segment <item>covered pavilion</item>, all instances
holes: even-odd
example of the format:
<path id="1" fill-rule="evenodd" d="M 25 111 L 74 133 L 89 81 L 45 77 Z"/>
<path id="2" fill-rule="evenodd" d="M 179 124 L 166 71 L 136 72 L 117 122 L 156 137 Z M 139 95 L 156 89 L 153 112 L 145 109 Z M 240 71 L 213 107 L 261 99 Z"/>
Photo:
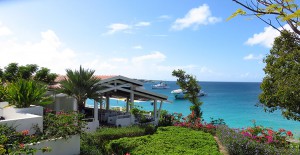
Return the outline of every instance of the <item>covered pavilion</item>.
<path id="1" fill-rule="evenodd" d="M 105 97 L 106 110 L 110 110 L 110 100 L 109 100 L 111 97 L 116 98 L 126 98 L 126 111 L 124 112 L 128 113 L 134 104 L 134 100 L 151 101 L 153 102 L 153 115 L 154 123 L 157 125 L 160 115 L 161 108 L 164 101 L 167 101 L 167 96 L 155 93 L 144 89 L 143 86 L 143 82 L 125 77 L 120 75 L 118 76 L 114 76 L 108 77 L 104 79 L 99 76 L 97 76 L 103 80 L 100 81 L 100 85 L 104 88 L 102 90 L 97 93 L 99 93 L 104 97 Z M 98 122 L 98 102 L 94 100 L 94 120 Z M 100 109 L 102 109 L 102 104 L 100 104 Z M 159 101 L 159 109 L 157 104 Z"/>
<path id="2" fill-rule="evenodd" d="M 158 123 L 163 102 L 166 102 L 168 98 L 167 96 L 149 91 L 143 88 L 143 82 L 133 79 L 118 75 L 119 76 L 95 76 L 102 80 L 98 83 L 104 88 L 102 90 L 97 92 L 102 96 L 101 98 L 105 100 L 105 109 L 103 109 L 103 105 L 100 103 L 100 110 L 98 107 L 99 102 L 94 99 L 93 116 L 93 126 L 99 126 L 99 116 L 101 117 L 100 111 L 109 111 L 110 107 L 110 98 L 121 98 L 126 99 L 126 109 L 122 115 L 114 117 L 114 124 L 120 126 L 125 126 L 133 123 L 132 118 L 129 112 L 133 107 L 135 100 L 147 101 L 151 101 L 153 104 L 153 111 L 152 115 L 153 119 L 153 124 L 157 125 Z M 56 82 L 63 80 L 66 76 L 59 76 L 56 80 Z M 74 108 L 78 106 L 73 105 Z M 78 103 L 73 103 L 76 104 Z M 108 117 L 110 116 L 105 116 Z M 119 118 L 119 123 L 118 121 Z"/>

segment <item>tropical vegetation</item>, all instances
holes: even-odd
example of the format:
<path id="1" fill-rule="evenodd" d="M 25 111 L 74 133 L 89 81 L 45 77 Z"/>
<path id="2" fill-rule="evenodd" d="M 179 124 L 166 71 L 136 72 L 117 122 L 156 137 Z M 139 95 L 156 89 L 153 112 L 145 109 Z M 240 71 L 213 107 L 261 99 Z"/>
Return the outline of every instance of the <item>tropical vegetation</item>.
<path id="1" fill-rule="evenodd" d="M 292 136 L 292 134 L 290 131 L 286 131 L 283 129 L 278 130 L 280 131 L 275 131 L 269 128 L 261 127 L 263 126 L 258 126 L 250 127 L 246 129 L 232 129 L 227 126 L 217 126 L 217 136 L 221 142 L 226 148 L 230 154 L 235 155 L 242 155 L 240 154 L 247 155 L 259 154 L 266 155 L 296 155 L 300 154 L 300 144 L 294 143 L 290 143 L 286 141 L 286 138 Z"/>
<path id="2" fill-rule="evenodd" d="M 299 95 L 300 90 L 299 73 L 300 64 L 299 66 L 300 44 L 299 39 L 300 32 L 299 28 L 300 22 L 300 12 L 298 4 L 295 0 L 258 0 L 250 1 L 232 0 L 244 8 L 249 12 L 244 11 L 243 9 L 239 9 L 228 18 L 229 19 L 233 18 L 238 15 L 244 15 L 246 16 L 253 15 L 280 32 L 280 36 L 275 39 L 274 43 L 269 55 L 268 54 L 264 60 L 266 64 L 264 70 L 266 75 L 261 85 L 262 92 L 259 98 L 266 111 L 273 112 L 278 109 L 282 110 L 282 114 L 285 118 L 300 121 Z M 269 17 L 274 17 L 274 19 L 270 19 Z M 288 25 L 288 29 L 284 24 Z"/>
<path id="3" fill-rule="evenodd" d="M 263 105 L 267 111 L 272 112 L 278 109 L 282 110 L 282 115 L 287 118 L 300 121 L 300 105 L 299 107 L 300 96 L 300 43 L 294 38 L 295 34 L 285 31 L 280 34 L 282 35 L 275 39 L 274 44 L 269 54 L 264 61 L 266 65 L 264 69 L 266 75 L 261 85 L 262 92 L 259 97 L 260 101 Z"/>
<path id="4" fill-rule="evenodd" d="M 59 112 L 55 114 L 48 110 L 44 115 L 43 132 L 36 126 L 32 126 L 36 131 L 34 135 L 29 135 L 29 130 L 24 130 L 20 132 L 16 132 L 16 126 L 12 126 L 0 125 L 0 155 L 5 154 L 33 154 L 40 149 L 42 152 L 51 151 L 51 148 L 47 147 L 37 149 L 33 148 L 28 145 L 32 143 L 33 145 L 38 142 L 43 140 L 59 138 L 67 138 L 72 135 L 81 134 L 86 123 L 80 120 L 83 118 L 82 114 L 74 112 L 65 113 L 63 112 Z"/>
<path id="5" fill-rule="evenodd" d="M 99 99 L 101 95 L 97 92 L 102 89 L 99 83 L 100 79 L 94 76 L 95 70 L 85 69 L 80 66 L 79 70 L 74 70 L 66 69 L 66 75 L 65 79 L 60 82 L 60 87 L 58 91 L 58 92 L 67 94 L 68 95 L 73 97 L 77 100 L 78 108 L 79 111 L 82 112 L 85 106 L 86 101 L 89 97 L 91 99 L 100 100 Z"/>
<path id="6" fill-rule="evenodd" d="M 186 92 L 184 97 L 189 100 L 192 104 L 192 105 L 190 108 L 191 111 L 193 111 L 196 117 L 194 118 L 200 118 L 202 117 L 201 106 L 204 103 L 199 100 L 198 95 L 201 89 L 201 87 L 198 83 L 195 77 L 186 73 L 186 72 L 180 69 L 178 70 L 174 70 L 172 73 L 172 75 L 178 78 L 176 83 L 178 84 L 183 91 L 187 91 Z"/>
<path id="7" fill-rule="evenodd" d="M 238 4 L 244 8 L 249 12 L 244 11 L 243 9 L 239 9 L 234 13 L 227 19 L 230 19 L 238 15 L 249 16 L 255 16 L 261 20 L 265 23 L 271 26 L 275 29 L 281 32 L 282 32 L 287 29 L 282 25 L 285 25 L 281 23 L 284 23 L 289 24 L 288 25 L 292 31 L 299 35 L 300 35 L 299 25 L 300 21 L 299 7 L 296 1 L 294 0 L 247 0 L 243 1 L 239 0 L 234 0 L 232 1 Z M 294 37 L 299 38 L 298 36 L 294 36 Z M 268 17 L 273 17 L 273 19 L 272 19 Z M 278 25 L 279 27 L 275 26 Z"/>
<path id="8" fill-rule="evenodd" d="M 30 106 L 31 105 L 45 105 L 51 103 L 52 103 L 52 99 L 50 96 L 46 96 L 47 89 L 47 85 L 44 84 L 33 80 L 27 80 L 23 79 L 19 78 L 21 79 L 16 79 L 16 81 L 9 83 L 6 84 L 6 86 L 0 86 L 0 98 L 2 95 L 2 100 L 8 101 L 10 105 L 14 105 L 18 108 L 25 108 Z"/>
<path id="9" fill-rule="evenodd" d="M 19 66 L 18 63 L 11 63 L 4 67 L 4 72 L 0 67 L 0 78 L 2 81 L 3 82 L 12 82 L 17 80 L 21 78 L 21 79 L 25 79 L 27 80 L 32 79 L 42 82 L 46 84 L 53 84 L 57 76 L 58 75 L 54 73 L 50 73 L 50 69 L 42 67 L 43 68 L 39 69 L 38 65 L 34 64 L 28 64 L 24 66 L 23 65 Z"/>

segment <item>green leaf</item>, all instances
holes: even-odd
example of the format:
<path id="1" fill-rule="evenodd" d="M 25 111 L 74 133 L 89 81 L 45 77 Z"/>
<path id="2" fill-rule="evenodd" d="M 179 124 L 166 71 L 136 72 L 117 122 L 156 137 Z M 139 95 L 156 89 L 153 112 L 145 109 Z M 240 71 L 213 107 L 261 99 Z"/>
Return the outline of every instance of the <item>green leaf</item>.
<path id="1" fill-rule="evenodd" d="M 238 10 L 231 15 L 231 16 L 226 19 L 226 21 L 228 21 L 235 17 L 239 15 L 245 15 L 246 13 L 244 10 L 240 9 L 238 9 Z"/>
<path id="2" fill-rule="evenodd" d="M 279 10 L 277 9 L 282 10 L 282 6 L 281 6 L 278 4 L 272 4 L 268 6 L 267 6 L 265 10 L 267 13 L 273 12 L 277 12 Z"/>

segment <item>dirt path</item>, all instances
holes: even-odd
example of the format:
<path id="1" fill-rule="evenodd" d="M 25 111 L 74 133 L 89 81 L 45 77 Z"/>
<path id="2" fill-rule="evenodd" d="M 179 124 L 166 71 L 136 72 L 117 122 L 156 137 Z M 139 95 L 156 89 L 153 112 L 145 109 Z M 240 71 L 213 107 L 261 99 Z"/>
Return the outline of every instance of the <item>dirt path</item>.
<path id="1" fill-rule="evenodd" d="M 219 147 L 219 151 L 224 155 L 229 155 L 228 151 L 227 150 L 222 144 L 219 140 L 218 137 L 214 136 L 214 138 L 216 141 Z"/>

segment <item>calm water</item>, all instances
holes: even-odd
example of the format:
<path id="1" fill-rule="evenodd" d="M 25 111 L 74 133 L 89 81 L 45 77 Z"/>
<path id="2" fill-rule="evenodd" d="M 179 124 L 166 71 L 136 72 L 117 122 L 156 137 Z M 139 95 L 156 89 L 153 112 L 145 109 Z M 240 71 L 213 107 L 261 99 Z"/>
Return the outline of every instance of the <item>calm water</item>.
<path id="1" fill-rule="evenodd" d="M 271 127 L 276 130 L 282 128 L 293 131 L 294 135 L 298 137 L 300 136 L 300 122 L 293 121 L 284 119 L 279 111 L 272 113 L 268 113 L 264 112 L 263 108 L 254 106 L 258 101 L 258 96 L 261 91 L 259 87 L 260 83 L 229 82 L 200 82 L 201 87 L 208 95 L 200 98 L 203 103 L 201 107 L 203 112 L 203 116 L 206 121 L 210 121 L 210 117 L 216 118 L 214 119 L 220 118 L 224 119 L 227 125 L 234 128 L 241 128 L 253 125 L 252 120 L 256 121 L 257 125 L 262 125 L 267 127 Z M 179 88 L 174 81 L 166 83 L 171 87 L 168 89 L 151 89 L 151 85 L 154 83 L 145 83 L 144 85 L 145 89 L 158 93 L 166 95 L 170 98 L 167 99 L 173 103 L 164 103 L 162 109 L 169 111 L 170 113 L 177 112 L 183 113 L 186 117 L 190 112 L 189 108 L 191 104 L 188 100 L 175 100 L 174 96 L 170 92 L 175 89 Z M 150 102 L 141 102 L 134 104 L 142 106 L 144 110 L 153 110 L 153 106 L 151 106 Z M 115 100 L 111 100 L 111 106 L 125 106 L 125 102 Z M 94 103 L 88 100 L 88 104 L 92 105 Z"/>

